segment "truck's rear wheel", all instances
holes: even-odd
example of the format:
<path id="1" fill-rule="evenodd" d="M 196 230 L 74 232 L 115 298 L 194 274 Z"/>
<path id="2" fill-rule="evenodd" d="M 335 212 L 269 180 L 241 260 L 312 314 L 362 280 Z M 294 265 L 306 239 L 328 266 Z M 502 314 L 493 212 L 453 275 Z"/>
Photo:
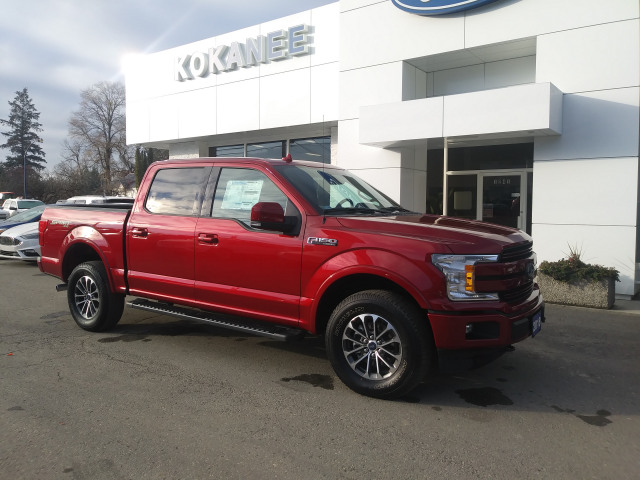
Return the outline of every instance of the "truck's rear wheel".
<path id="1" fill-rule="evenodd" d="M 426 319 L 417 307 L 403 297 L 392 292 L 380 290 L 368 290 L 351 295 L 341 302 L 334 311 L 327 325 L 326 338 L 326 345 L 328 356 L 337 375 L 348 387 L 361 394 L 379 398 L 396 398 L 406 394 L 426 377 L 432 362 L 434 349 L 432 337 L 426 325 Z"/>
<path id="2" fill-rule="evenodd" d="M 107 276 L 104 265 L 98 261 L 84 262 L 77 266 L 70 275 L 68 283 L 67 296 L 70 311 L 77 325 L 88 331 L 102 331 L 107 330 L 115 326 L 121 318 L 124 307 L 124 295 L 114 294 L 110 290 Z"/>

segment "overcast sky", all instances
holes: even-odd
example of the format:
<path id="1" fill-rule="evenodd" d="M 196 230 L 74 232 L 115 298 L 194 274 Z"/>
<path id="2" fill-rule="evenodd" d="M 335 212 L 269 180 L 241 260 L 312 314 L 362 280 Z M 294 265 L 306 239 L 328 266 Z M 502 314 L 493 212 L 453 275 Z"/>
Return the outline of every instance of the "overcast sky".
<path id="1" fill-rule="evenodd" d="M 127 53 L 151 53 L 182 45 L 331 3 L 335 0 L 0 0 L 0 118 L 7 119 L 9 114 L 9 102 L 14 99 L 16 92 L 26 87 L 36 108 L 40 113 L 43 144 L 49 171 L 60 160 L 61 146 L 67 136 L 69 115 L 79 108 L 80 92 L 98 82 L 123 80 L 121 73 L 121 60 Z M 0 148 L 0 159 L 4 160 L 9 151 Z M 6 137 L 0 137 L 1 145 Z"/>

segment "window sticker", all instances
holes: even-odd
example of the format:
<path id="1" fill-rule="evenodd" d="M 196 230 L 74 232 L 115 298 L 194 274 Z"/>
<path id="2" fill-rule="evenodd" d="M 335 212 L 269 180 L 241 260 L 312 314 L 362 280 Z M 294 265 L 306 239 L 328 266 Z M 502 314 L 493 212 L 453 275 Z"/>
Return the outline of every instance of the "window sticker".
<path id="1" fill-rule="evenodd" d="M 263 185 L 264 180 L 228 180 L 221 208 L 227 210 L 250 210 L 259 200 Z"/>

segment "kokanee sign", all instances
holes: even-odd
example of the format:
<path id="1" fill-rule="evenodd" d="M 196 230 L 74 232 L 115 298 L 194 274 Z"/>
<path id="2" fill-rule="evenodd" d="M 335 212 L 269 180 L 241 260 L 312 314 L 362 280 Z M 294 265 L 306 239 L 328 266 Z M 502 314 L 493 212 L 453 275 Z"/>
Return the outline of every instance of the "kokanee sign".
<path id="1" fill-rule="evenodd" d="M 260 35 L 254 38 L 247 38 L 245 43 L 233 42 L 229 45 L 222 45 L 210 48 L 206 52 L 198 51 L 183 56 L 175 57 L 175 81 L 184 81 L 219 73 L 232 71 L 241 68 L 247 68 L 258 65 L 308 54 L 312 42 L 309 36 L 310 29 L 308 25 L 301 24 L 285 30 L 279 30 L 268 33 L 266 36 Z"/>
<path id="2" fill-rule="evenodd" d="M 462 11 L 482 6 L 497 0 L 392 0 L 392 3 L 399 8 L 408 12 L 421 15 L 440 15 Z"/>

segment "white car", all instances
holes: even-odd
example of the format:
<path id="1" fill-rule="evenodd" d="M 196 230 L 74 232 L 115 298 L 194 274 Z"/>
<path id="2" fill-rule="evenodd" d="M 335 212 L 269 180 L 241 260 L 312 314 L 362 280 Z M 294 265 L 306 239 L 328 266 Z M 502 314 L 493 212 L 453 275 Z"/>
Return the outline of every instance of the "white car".
<path id="1" fill-rule="evenodd" d="M 8 208 L 10 201 L 11 200 L 8 199 L 4 200 L 0 208 L 0 220 L 5 220 L 10 217 L 10 212 Z"/>
<path id="2" fill-rule="evenodd" d="M 44 204 L 41 200 L 27 199 L 9 199 L 4 202 L 0 211 L 0 220 L 6 219 L 11 217 L 16 214 L 27 210 L 40 205 Z"/>
<path id="3" fill-rule="evenodd" d="M 0 259 L 17 259 L 35 262 L 40 256 L 39 233 L 38 228 L 40 222 L 32 222 L 13 227 L 6 230 L 0 235 Z"/>

